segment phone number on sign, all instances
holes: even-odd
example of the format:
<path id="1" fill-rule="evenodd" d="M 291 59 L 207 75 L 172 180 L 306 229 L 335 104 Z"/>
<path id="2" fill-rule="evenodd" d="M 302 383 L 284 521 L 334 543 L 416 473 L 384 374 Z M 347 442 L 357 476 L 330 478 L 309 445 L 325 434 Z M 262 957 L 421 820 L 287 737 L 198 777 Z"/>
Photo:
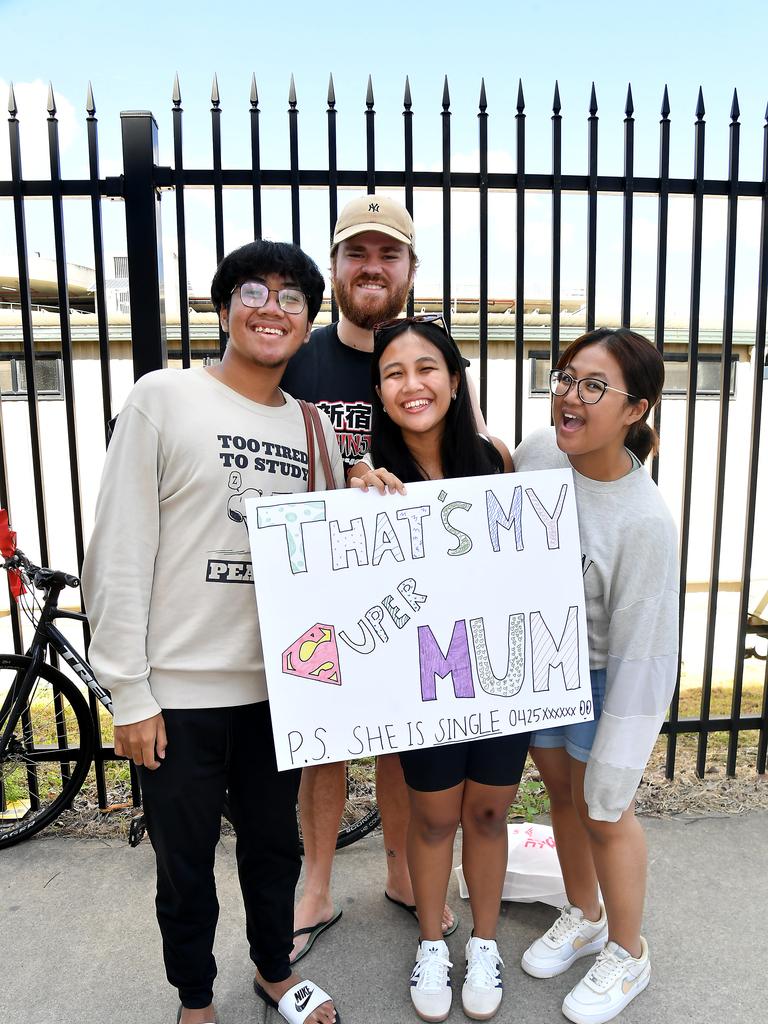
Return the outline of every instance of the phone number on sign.
<path id="1" fill-rule="evenodd" d="M 576 707 L 556 707 L 552 708 L 540 708 L 514 709 L 509 712 L 509 722 L 511 726 L 522 725 L 530 726 L 548 722 L 557 722 L 561 720 L 575 717 L 577 713 Z M 582 717 L 592 715 L 592 700 L 582 700 L 579 705 L 578 714 Z"/>

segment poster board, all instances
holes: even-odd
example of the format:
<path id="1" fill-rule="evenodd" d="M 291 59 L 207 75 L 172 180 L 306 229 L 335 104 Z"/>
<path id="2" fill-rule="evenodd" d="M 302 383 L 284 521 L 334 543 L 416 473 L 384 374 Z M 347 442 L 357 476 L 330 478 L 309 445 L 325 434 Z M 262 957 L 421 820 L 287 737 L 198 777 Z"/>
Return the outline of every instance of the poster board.
<path id="1" fill-rule="evenodd" d="M 249 499 L 246 506 L 264 658 L 278 764 L 280 770 L 584 721 L 593 719 L 579 538 L 572 472 L 566 469 L 408 484 L 406 496 L 347 490 Z"/>

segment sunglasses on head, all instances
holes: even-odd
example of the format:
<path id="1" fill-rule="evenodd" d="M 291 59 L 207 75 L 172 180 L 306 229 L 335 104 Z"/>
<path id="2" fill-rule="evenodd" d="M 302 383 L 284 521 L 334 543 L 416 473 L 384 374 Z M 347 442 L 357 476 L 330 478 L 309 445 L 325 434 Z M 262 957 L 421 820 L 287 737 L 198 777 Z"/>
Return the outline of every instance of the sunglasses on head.
<path id="1" fill-rule="evenodd" d="M 442 313 L 426 313 L 411 316 L 395 318 L 383 321 L 376 324 L 373 329 L 374 334 L 392 329 L 403 325 L 422 324 L 434 324 L 440 329 L 450 338 L 451 338 Z"/>

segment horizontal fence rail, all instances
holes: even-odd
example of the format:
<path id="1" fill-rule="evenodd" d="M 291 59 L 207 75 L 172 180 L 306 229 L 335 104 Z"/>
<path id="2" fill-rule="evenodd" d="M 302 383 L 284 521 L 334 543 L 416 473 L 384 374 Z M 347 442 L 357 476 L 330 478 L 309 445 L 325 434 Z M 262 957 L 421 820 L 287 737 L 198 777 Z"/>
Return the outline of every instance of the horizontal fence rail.
<path id="1" fill-rule="evenodd" d="M 410 84 L 406 78 L 402 114 L 402 159 L 386 154 L 387 167 L 380 166 L 373 85 L 369 77 L 362 111 L 366 166 L 353 169 L 338 166 L 338 109 L 332 75 L 326 95 L 327 167 L 303 168 L 299 160 L 300 118 L 296 85 L 291 76 L 287 111 L 288 167 L 262 167 L 261 110 L 255 75 L 243 106 L 248 118 L 250 167 L 222 167 L 223 107 L 215 75 L 210 96 L 211 167 L 191 168 L 184 163 L 184 113 L 178 75 L 171 92 L 173 167 L 158 164 L 158 127 L 151 112 L 131 111 L 121 114 L 123 174 L 117 177 L 100 176 L 97 110 L 89 83 L 86 103 L 89 176 L 81 180 L 61 178 L 57 110 L 52 87 L 48 99 L 49 179 L 31 181 L 23 176 L 20 121 L 12 86 L 8 103 L 11 180 L 0 182 L 0 198 L 12 202 L 32 473 L 39 546 L 44 563 L 48 557 L 48 518 L 35 373 L 36 352 L 29 273 L 25 204 L 38 199 L 52 203 L 66 427 L 78 569 L 82 566 L 84 539 L 64 221 L 63 201 L 72 198 L 89 199 L 94 259 L 94 309 L 97 314 L 101 395 L 78 395 L 80 401 L 100 402 L 106 444 L 108 423 L 114 413 L 102 202 L 118 198 L 125 206 L 129 292 L 142 300 L 130 302 L 134 377 L 166 364 L 168 345 L 163 295 L 161 191 L 173 191 L 180 302 L 179 327 L 181 363 L 191 366 L 193 351 L 189 312 L 186 189 L 208 189 L 212 194 L 216 261 L 224 256 L 224 197 L 228 189 L 250 190 L 253 237 L 262 237 L 265 190 L 280 189 L 289 193 L 292 241 L 301 244 L 301 194 L 308 189 L 327 193 L 329 241 L 340 206 L 340 190 L 399 190 L 411 214 L 418 191 L 440 192 L 442 225 L 441 273 L 443 314 L 449 327 L 453 313 L 452 200 L 458 190 L 476 194 L 479 217 L 477 339 L 479 350 L 481 407 L 487 410 L 491 331 L 489 281 L 489 196 L 503 192 L 513 194 L 515 243 L 514 324 L 508 331 L 515 367 L 509 386 L 514 408 L 514 443 L 522 438 L 527 328 L 524 315 L 526 292 L 526 195 L 540 193 L 551 197 L 549 359 L 554 365 L 562 348 L 563 196 L 580 194 L 586 198 L 585 326 L 595 327 L 598 262 L 598 212 L 603 196 L 622 197 L 620 323 L 631 327 L 635 211 L 639 196 L 657 200 L 657 237 L 653 340 L 662 355 L 668 342 L 667 307 L 670 198 L 689 197 L 692 205 L 686 388 L 680 514 L 680 634 L 683 638 L 690 551 L 697 397 L 699 393 L 704 205 L 707 198 L 722 197 L 727 206 L 718 428 L 712 449 L 716 463 L 700 716 L 681 719 L 679 684 L 665 725 L 667 777 L 674 777 L 679 736 L 697 736 L 697 774 L 706 771 L 709 738 L 718 732 L 728 736 L 727 774 L 735 775 L 740 738 L 747 731 L 758 733 L 756 771 L 765 772 L 768 743 L 768 670 L 764 679 L 760 713 L 741 713 L 746 652 L 757 636 L 768 636 L 750 613 L 758 494 L 768 308 L 768 115 L 762 129 L 763 167 L 761 180 L 743 180 L 739 173 L 741 123 L 738 99 L 734 91 L 729 127 L 728 174 L 724 179 L 705 178 L 705 108 L 701 89 L 693 115 L 692 177 L 670 176 L 671 106 L 665 86 L 660 110 L 657 176 L 636 175 L 635 110 L 631 87 L 627 90 L 623 136 L 624 174 L 604 174 L 599 165 L 599 106 L 593 84 L 586 117 L 587 173 L 575 174 L 564 171 L 563 114 L 557 83 L 551 105 L 551 167 L 531 169 L 525 156 L 528 128 L 523 85 L 519 82 L 514 115 L 515 172 L 488 171 L 489 118 L 485 81 L 481 82 L 477 116 L 478 171 L 454 170 L 451 165 L 451 96 L 446 76 L 441 99 L 439 170 L 414 169 L 415 120 Z M 735 659 L 730 714 L 713 716 L 711 706 L 728 452 L 735 442 L 729 433 L 739 199 L 755 199 L 760 218 L 758 301 L 753 339 L 749 450 Z M 0 500 L 13 516 L 14 495 L 9 492 L 6 440 L 0 398 Z M 98 737 L 96 765 L 99 804 L 107 806 L 104 763 L 115 755 Z M 17 610 L 10 602 L 15 650 L 24 647 Z M 653 416 L 661 433 L 667 417 L 660 403 Z M 219 329 L 216 343 L 222 352 L 226 339 Z M 658 482 L 659 458 L 650 469 Z M 413 293 L 406 310 L 414 312 Z"/>

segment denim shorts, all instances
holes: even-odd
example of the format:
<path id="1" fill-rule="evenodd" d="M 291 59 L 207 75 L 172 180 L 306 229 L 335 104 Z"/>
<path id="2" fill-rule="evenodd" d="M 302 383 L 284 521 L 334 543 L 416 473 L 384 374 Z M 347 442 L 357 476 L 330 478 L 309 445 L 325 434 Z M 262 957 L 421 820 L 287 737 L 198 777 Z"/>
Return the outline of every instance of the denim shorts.
<path id="1" fill-rule="evenodd" d="M 576 760 L 586 763 L 589 759 L 590 752 L 595 738 L 598 723 L 604 703 L 606 680 L 606 669 L 601 669 L 590 670 L 590 675 L 594 716 L 593 721 L 583 722 L 537 731 L 532 734 L 530 743 L 531 747 L 546 748 L 565 748 L 567 753 Z"/>

